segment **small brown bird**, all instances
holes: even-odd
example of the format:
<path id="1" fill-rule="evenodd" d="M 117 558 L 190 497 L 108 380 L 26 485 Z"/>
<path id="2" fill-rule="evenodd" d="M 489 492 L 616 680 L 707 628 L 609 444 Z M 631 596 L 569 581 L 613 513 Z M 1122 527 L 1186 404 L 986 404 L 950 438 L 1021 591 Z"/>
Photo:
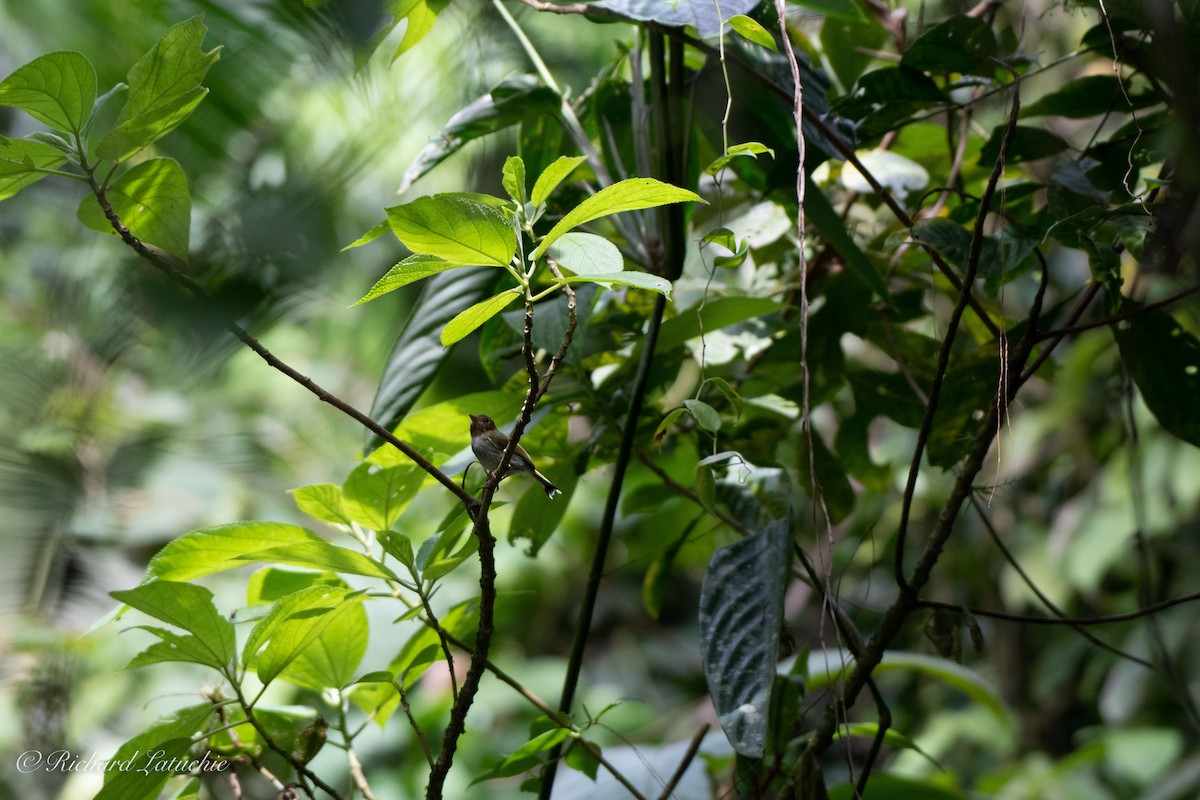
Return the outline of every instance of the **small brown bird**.
<path id="1" fill-rule="evenodd" d="M 490 473 L 496 469 L 510 440 L 508 436 L 499 430 L 491 418 L 486 415 L 470 415 L 471 448 L 480 464 Z M 525 449 L 518 444 L 510 459 L 505 475 L 520 474 L 529 474 L 543 486 L 549 499 L 562 492 L 560 489 L 536 469 L 535 465 Z"/>

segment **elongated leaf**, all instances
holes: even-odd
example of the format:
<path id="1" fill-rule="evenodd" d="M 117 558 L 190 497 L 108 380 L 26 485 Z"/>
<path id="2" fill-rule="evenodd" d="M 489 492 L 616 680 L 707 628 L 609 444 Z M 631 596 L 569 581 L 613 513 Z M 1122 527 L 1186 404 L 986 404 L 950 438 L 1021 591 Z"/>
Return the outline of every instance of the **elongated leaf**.
<path id="1" fill-rule="evenodd" d="M 766 48 L 774 52 L 779 52 L 773 37 L 762 25 L 752 18 L 740 13 L 729 18 L 728 23 L 739 35 L 751 42 Z"/>
<path id="2" fill-rule="evenodd" d="M 669 298 L 672 290 L 672 283 L 668 280 L 648 273 L 627 271 L 621 272 L 568 276 L 565 281 L 572 284 L 585 283 L 615 284 L 644 289 L 657 292 Z"/>
<path id="3" fill-rule="evenodd" d="M 140 611 L 192 634 L 211 656 L 210 665 L 220 667 L 230 663 L 236 652 L 233 625 L 219 614 L 213 603 L 212 592 L 203 587 L 188 583 L 160 580 L 143 584 L 133 589 L 110 592 L 112 597 Z"/>
<path id="4" fill-rule="evenodd" d="M 660 329 L 657 352 L 664 353 L 706 332 L 710 332 L 744 321 L 773 313 L 783 308 L 783 304 L 767 298 L 743 297 L 726 297 L 706 302 L 698 314 L 694 308 L 681 312 L 674 318 L 663 323 Z"/>
<path id="5" fill-rule="evenodd" d="M 653 22 L 670 27 L 694 26 L 702 37 L 716 36 L 721 32 L 732 15 L 747 13 L 759 4 L 759 0 L 692 0 L 680 0 L 674 3 L 667 0 L 600 0 L 592 5 L 610 10 L 629 18 L 645 22 Z"/>
<path id="6" fill-rule="evenodd" d="M 460 309 L 478 302 L 493 293 L 497 275 L 492 269 L 472 268 L 433 276 L 424 286 L 414 311 L 407 321 L 390 355 L 372 405 L 371 416 L 389 429 L 395 427 L 405 416 L 417 398 L 432 379 L 449 352 L 440 345 L 440 332 Z M 368 434 L 367 448 L 372 451 L 382 443 L 375 434 Z"/>
<path id="7" fill-rule="evenodd" d="M 441 194 L 419 198 L 407 204 L 387 209 L 388 218 L 393 231 L 403 244 L 415 253 L 430 255 L 461 265 L 505 266 L 509 264 L 516 250 L 516 237 L 511 223 L 497 209 L 476 200 L 457 194 Z"/>
<path id="8" fill-rule="evenodd" d="M 543 115 L 558 115 L 563 101 L 560 96 L 541 82 L 535 75 L 517 74 L 506 77 L 489 92 L 473 101 L 450 117 L 442 128 L 420 152 L 406 170 L 396 193 L 403 194 L 419 179 L 467 143 L 520 123 L 536 119 Z"/>
<path id="9" fill-rule="evenodd" d="M 561 156 L 547 167 L 539 176 L 536 181 L 531 196 L 531 202 L 535 208 L 543 204 L 558 185 L 564 180 L 581 164 L 587 160 L 585 156 Z"/>
<path id="10" fill-rule="evenodd" d="M 368 293 L 353 305 L 360 305 L 411 283 L 460 266 L 436 256 L 415 254 L 404 259 L 393 267 L 372 286 Z"/>
<path id="11" fill-rule="evenodd" d="M 451 0 L 416 0 L 407 4 L 410 10 L 403 17 L 407 22 L 404 37 L 391 57 L 393 61 L 417 45 L 429 32 L 432 28 L 438 15 L 450 4 Z"/>
<path id="12" fill-rule="evenodd" d="M 460 313 L 447 324 L 441 335 L 441 344 L 447 347 L 464 338 L 476 329 L 505 308 L 520 296 L 520 290 L 513 289 L 501 293 L 474 305 Z"/>
<path id="13" fill-rule="evenodd" d="M 566 728 L 555 727 L 538 735 L 501 760 L 486 773 L 475 778 L 470 786 L 483 781 L 519 775 L 543 763 L 539 755 L 556 747 L 569 737 L 571 732 Z"/>
<path id="14" fill-rule="evenodd" d="M 705 172 L 711 175 L 715 175 L 733 159 L 739 157 L 749 157 L 756 158 L 760 154 L 768 154 L 774 157 L 774 150 L 758 142 L 749 142 L 730 146 L 725 153 L 716 159 L 705 168 Z"/>
<path id="15" fill-rule="evenodd" d="M 336 546 L 320 539 L 313 541 L 289 544 L 237 556 L 236 561 L 278 563 L 394 580 L 398 578 L 389 568 L 361 553 Z"/>
<path id="16" fill-rule="evenodd" d="M 775 679 L 784 594 L 789 575 L 791 536 L 786 518 L 771 523 L 753 534 L 715 552 L 703 582 L 700 601 L 700 628 L 702 661 L 709 692 L 725 734 L 735 749 L 745 757 L 760 758 L 764 751 L 772 687 Z"/>
<path id="17" fill-rule="evenodd" d="M 244 561 L 237 560 L 240 556 L 284 545 L 311 542 L 325 542 L 318 535 L 299 526 L 284 523 L 251 521 L 227 524 L 194 530 L 170 542 L 151 559 L 144 580 L 160 580 L 183 581 L 244 565 Z"/>
<path id="18" fill-rule="evenodd" d="M 607 187 L 586 199 L 568 213 L 549 231 L 529 258 L 534 259 L 541 256 L 553 242 L 569 231 L 594 219 L 625 211 L 649 208 L 679 202 L 705 202 L 701 197 L 690 191 L 650 178 L 630 178 Z"/>
<path id="19" fill-rule="evenodd" d="M 1164 429 L 1183 440 L 1200 448 L 1200 412 L 1196 411 L 1200 395 L 1200 342 L 1195 335 L 1185 329 L 1167 312 L 1156 310 L 1140 314 L 1116 326 L 1114 332 L 1122 357 L 1147 405 Z M 1122 311 L 1137 311 L 1140 306 L 1126 299 Z"/>
<path id="20" fill-rule="evenodd" d="M 624 267 L 623 257 L 617 247 L 601 236 L 582 232 L 573 232 L 562 235 L 547 251 L 547 255 L 565 269 L 577 275 L 609 274 L 623 271 Z"/>
<path id="21" fill-rule="evenodd" d="M 0 83 L 0 105 L 20 108 L 41 122 L 61 131 L 79 133 L 90 116 L 96 97 L 97 80 L 95 71 L 88 59 L 78 52 L 57 51 L 41 56 L 16 70 Z"/>
<path id="22" fill-rule="evenodd" d="M 66 156 L 57 148 L 41 142 L 19 139 L 5 139 L 0 142 L 0 200 L 13 196 L 25 187 L 46 176 L 38 169 L 54 169 L 66 162 Z"/>
<path id="23" fill-rule="evenodd" d="M 860 7 L 859 3 L 854 0 L 790 0 L 790 3 L 811 9 L 831 18 L 852 21 L 864 21 L 868 19 Z"/>
<path id="24" fill-rule="evenodd" d="M 502 184 L 509 196 L 519 205 L 523 207 L 526 201 L 527 187 L 524 161 L 518 156 L 509 156 L 506 160 L 502 172 Z"/>
<path id="25" fill-rule="evenodd" d="M 137 164 L 115 181 L 108 193 L 110 204 L 130 232 L 146 243 L 154 244 L 185 261 L 188 257 L 191 215 L 191 200 L 186 177 L 178 162 L 168 158 L 157 158 Z M 97 231 L 117 235 L 93 196 L 83 197 L 77 215 L 81 223 Z"/>

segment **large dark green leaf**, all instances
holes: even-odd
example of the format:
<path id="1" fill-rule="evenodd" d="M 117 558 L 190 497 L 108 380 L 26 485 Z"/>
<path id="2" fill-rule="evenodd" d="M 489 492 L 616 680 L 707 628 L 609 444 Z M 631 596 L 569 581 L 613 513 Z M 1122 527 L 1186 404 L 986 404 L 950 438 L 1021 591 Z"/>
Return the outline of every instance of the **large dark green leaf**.
<path id="1" fill-rule="evenodd" d="M 993 59 L 997 53 L 997 42 L 989 23 L 984 19 L 965 16 L 951 17 L 926 31 L 905 50 L 901 64 L 912 69 L 943 74 L 959 73 L 990 76 L 996 72 L 997 65 Z"/>
<path id="2" fill-rule="evenodd" d="M 694 26 L 703 38 L 719 34 L 731 16 L 747 13 L 759 4 L 759 0 L 677 0 L 673 3 L 662 0 L 599 0 L 591 5 L 612 11 L 629 18 L 645 22 L 652 22 L 671 27 Z"/>
<path id="3" fill-rule="evenodd" d="M 1069 144 L 1060 137 L 1044 129 L 1018 125 L 1014 131 L 1012 141 L 1006 157 L 1006 162 L 1010 164 L 1041 159 L 1058 154 L 1069 148 Z M 989 167 L 995 163 L 999 156 L 1006 125 L 1000 125 L 994 128 L 990 137 L 981 150 L 978 161 L 979 165 Z"/>
<path id="4" fill-rule="evenodd" d="M 561 98 L 534 76 L 522 74 L 508 76 L 487 94 L 476 99 L 450 117 L 442 128 L 418 154 L 403 176 L 398 193 L 406 192 L 413 183 L 467 143 L 510 126 L 531 120 L 541 115 L 556 115 L 561 107 Z"/>
<path id="5" fill-rule="evenodd" d="M 1114 75 L 1090 75 L 1074 80 L 1058 89 L 1043 96 L 1033 103 L 1021 109 L 1021 117 L 1053 115 L 1075 118 L 1084 118 L 1112 112 L 1127 112 L 1133 103 L 1134 108 L 1144 107 L 1154 102 L 1153 94 L 1145 93 L 1135 95 L 1122 87 L 1120 79 Z"/>
<path id="6" fill-rule="evenodd" d="M 1113 327 L 1122 357 L 1147 405 L 1165 430 L 1200 448 L 1200 340 L 1165 311 L 1156 310 L 1140 314 Z M 1122 312 L 1137 311 L 1140 305 L 1126 299 Z"/>
<path id="7" fill-rule="evenodd" d="M 371 410 L 371 416 L 390 430 L 403 418 L 436 373 L 449 351 L 440 344 L 440 331 L 461 309 L 472 305 L 490 295 L 498 274 L 489 268 L 475 268 L 437 274 L 427 281 L 412 313 L 403 328 L 385 367 Z M 373 434 L 369 434 L 367 448 L 373 449 L 383 442 Z"/>
<path id="8" fill-rule="evenodd" d="M 822 191 L 817 186 L 809 186 L 804 203 L 806 217 L 820 232 L 855 274 L 866 283 L 879 298 L 890 303 L 890 298 L 885 282 L 869 258 L 855 242 L 845 228 L 845 224 L 835 211 Z"/>
<path id="9" fill-rule="evenodd" d="M 718 550 L 711 560 L 701 590 L 699 617 L 702 661 L 710 695 L 726 736 L 740 754 L 754 758 L 762 757 L 765 748 L 768 712 L 776 670 L 785 590 L 789 577 L 791 539 L 788 521 L 782 518 L 739 541 Z"/>

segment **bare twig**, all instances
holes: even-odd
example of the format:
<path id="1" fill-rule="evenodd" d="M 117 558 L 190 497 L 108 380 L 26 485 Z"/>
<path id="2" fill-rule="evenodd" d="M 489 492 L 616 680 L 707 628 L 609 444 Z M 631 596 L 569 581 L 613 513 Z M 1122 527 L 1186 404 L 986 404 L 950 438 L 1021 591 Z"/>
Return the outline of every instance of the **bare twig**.
<path id="1" fill-rule="evenodd" d="M 394 446 L 420 468 L 435 478 L 470 509 L 477 508 L 479 501 L 463 489 L 410 446 L 368 415 L 326 390 L 273 354 L 257 339 L 236 323 L 230 322 L 225 326 L 235 337 L 261 357 L 268 365 L 285 375 L 327 403 L 354 419 L 383 440 Z M 110 224 L 123 241 L 140 256 L 178 285 L 186 289 L 199 299 L 208 300 L 209 296 L 204 288 L 165 259 L 145 246 L 127 227 L 112 208 L 104 189 L 89 171 L 88 177 L 91 189 Z"/>
<path id="2" fill-rule="evenodd" d="M 669 800 L 679 782 L 696 755 L 710 726 L 705 723 L 694 735 L 685 754 L 675 771 L 667 782 L 659 796 L 659 800 Z"/>

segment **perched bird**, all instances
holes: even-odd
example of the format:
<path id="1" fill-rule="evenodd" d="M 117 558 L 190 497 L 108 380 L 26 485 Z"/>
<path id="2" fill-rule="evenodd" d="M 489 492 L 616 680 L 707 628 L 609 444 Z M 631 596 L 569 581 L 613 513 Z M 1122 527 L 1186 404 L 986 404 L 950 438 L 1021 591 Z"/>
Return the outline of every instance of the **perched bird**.
<path id="1" fill-rule="evenodd" d="M 510 440 L 508 436 L 499 430 L 491 418 L 486 415 L 470 415 L 471 448 L 479 463 L 490 473 L 496 469 Z M 562 491 L 537 470 L 532 460 L 523 447 L 518 444 L 510 459 L 505 475 L 520 474 L 529 474 L 543 486 L 550 499 Z"/>

